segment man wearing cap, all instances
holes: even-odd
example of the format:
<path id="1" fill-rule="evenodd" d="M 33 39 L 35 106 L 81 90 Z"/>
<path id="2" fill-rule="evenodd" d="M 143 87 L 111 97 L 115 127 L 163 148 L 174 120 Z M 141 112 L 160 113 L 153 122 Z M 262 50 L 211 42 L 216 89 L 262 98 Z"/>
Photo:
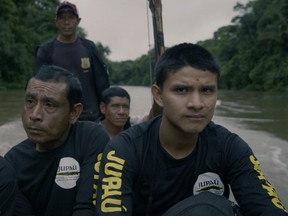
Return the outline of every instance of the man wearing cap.
<path id="1" fill-rule="evenodd" d="M 60 66 L 69 70 L 76 74 L 80 80 L 83 88 L 83 99 L 82 97 L 83 111 L 79 119 L 80 120 L 96 121 L 99 116 L 99 103 L 102 91 L 110 86 L 108 74 L 106 66 L 101 58 L 95 45 L 92 41 L 82 38 L 77 35 L 77 28 L 81 20 L 76 5 L 66 1 L 64 1 L 57 6 L 55 22 L 59 32 L 58 36 L 47 41 L 40 45 L 37 51 L 36 61 L 38 69 L 43 65 L 55 65 Z"/>

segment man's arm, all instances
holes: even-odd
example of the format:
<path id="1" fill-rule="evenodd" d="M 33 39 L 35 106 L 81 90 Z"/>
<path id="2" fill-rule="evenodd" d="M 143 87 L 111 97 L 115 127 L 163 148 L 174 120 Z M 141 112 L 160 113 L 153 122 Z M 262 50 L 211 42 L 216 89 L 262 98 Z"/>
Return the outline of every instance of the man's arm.
<path id="1" fill-rule="evenodd" d="M 102 126 L 97 125 L 97 127 L 87 135 L 83 141 L 88 142 L 87 147 L 84 155 L 82 155 L 83 160 L 80 166 L 80 176 L 77 182 L 77 190 L 76 203 L 74 209 L 73 216 L 93 216 L 95 212 L 96 194 L 95 194 L 98 181 L 98 172 L 97 168 L 99 165 L 102 155 L 103 150 L 106 145 L 110 139 L 108 135 Z M 80 145 L 83 143 L 79 143 Z"/>
<path id="2" fill-rule="evenodd" d="M 245 216 L 249 216 L 260 215 L 262 216 L 275 215 L 281 216 L 288 215 L 283 204 L 281 202 L 273 186 L 272 186 L 264 175 L 260 168 L 260 162 L 256 158 L 248 145 L 240 138 L 236 137 L 232 146 L 231 151 L 229 154 L 230 156 L 228 176 L 228 180 L 231 186 L 233 193 L 243 212 Z"/>
<path id="3" fill-rule="evenodd" d="M 15 207 L 15 201 L 17 189 L 17 184 L 15 171 L 9 163 L 1 157 L 0 158 L 0 215 L 9 215 L 7 216 L 13 215 L 13 214 Z"/>
<path id="4" fill-rule="evenodd" d="M 16 205 L 15 211 L 13 215 L 14 216 L 24 216 L 22 215 L 29 216 L 34 216 L 32 207 L 28 200 L 27 199 L 21 191 L 17 190 Z"/>
<path id="5" fill-rule="evenodd" d="M 0 215 L 6 215 L 5 212 L 9 215 L 18 216 L 33 216 L 32 212 L 33 212 L 32 206 L 31 205 L 25 196 L 18 187 L 17 184 L 17 176 L 16 171 L 12 168 L 6 167 L 4 174 L 1 168 L 1 176 L 6 176 L 2 178 L 0 178 L 1 180 L 6 182 L 7 184 L 6 185 L 2 184 L 1 183 L 0 189 L 1 193 L 0 197 L 5 200 L 0 201 L 0 207 L 1 211 Z M 5 155 L 6 163 L 11 164 L 12 164 L 11 167 L 18 167 L 15 165 L 13 165 L 13 150 L 12 150 Z M 12 213 L 13 210 L 13 215 Z"/>
<path id="6" fill-rule="evenodd" d="M 110 215 L 117 216 L 123 215 L 128 216 L 133 215 L 133 186 L 136 176 L 138 172 L 137 167 L 138 167 L 137 160 L 135 160 L 137 153 L 133 152 L 134 147 L 127 141 L 128 140 L 118 136 L 108 143 L 108 144 L 105 148 L 102 159 L 100 169 L 100 176 L 97 191 L 96 216 Z"/>
<path id="7" fill-rule="evenodd" d="M 103 90 L 110 87 L 109 75 L 107 67 L 100 55 L 98 50 L 95 44 L 91 41 L 86 39 L 82 39 L 83 45 L 88 49 L 90 54 L 91 54 L 92 60 L 92 69 L 94 76 L 95 82 L 97 89 L 96 88 L 97 92 L 98 100 L 100 101 L 101 94 Z"/>
<path id="8" fill-rule="evenodd" d="M 45 42 L 38 47 L 37 46 L 36 55 L 36 68 L 40 68 L 43 64 L 44 65 L 52 64 L 53 46 L 53 45 L 55 38 L 54 38 Z"/>

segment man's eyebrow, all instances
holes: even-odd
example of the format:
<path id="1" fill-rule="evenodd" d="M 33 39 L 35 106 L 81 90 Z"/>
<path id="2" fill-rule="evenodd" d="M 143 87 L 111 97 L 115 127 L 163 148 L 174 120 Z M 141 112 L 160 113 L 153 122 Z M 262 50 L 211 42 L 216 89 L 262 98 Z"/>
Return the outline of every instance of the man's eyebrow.
<path id="1" fill-rule="evenodd" d="M 58 103 L 58 101 L 53 97 L 44 96 L 43 100 L 46 101 L 50 101 L 56 103 Z"/>
<path id="2" fill-rule="evenodd" d="M 58 101 L 53 97 L 44 96 L 43 99 L 45 101 L 51 101 L 56 103 Z M 25 96 L 27 97 L 31 97 L 35 98 L 37 94 L 32 92 L 28 92 L 28 94 L 27 92 Z"/>
<path id="3" fill-rule="evenodd" d="M 31 92 L 26 92 L 25 95 L 25 97 L 35 97 L 36 94 Z"/>
<path id="4" fill-rule="evenodd" d="M 217 85 L 215 84 L 204 84 L 203 87 L 210 88 L 217 88 Z"/>

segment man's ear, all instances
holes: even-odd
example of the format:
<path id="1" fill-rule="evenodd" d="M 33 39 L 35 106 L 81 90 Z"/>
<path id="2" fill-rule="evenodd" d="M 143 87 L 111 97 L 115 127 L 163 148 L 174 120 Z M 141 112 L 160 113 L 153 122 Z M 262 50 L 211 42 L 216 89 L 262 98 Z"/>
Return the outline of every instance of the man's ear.
<path id="1" fill-rule="evenodd" d="M 57 19 L 57 15 L 54 19 L 55 24 L 58 29 L 59 27 L 59 25 Z"/>
<path id="2" fill-rule="evenodd" d="M 104 116 L 106 112 L 106 104 L 104 102 L 100 102 L 99 109 L 100 107 L 100 111 Z"/>
<path id="3" fill-rule="evenodd" d="M 153 95 L 154 101 L 159 105 L 157 106 L 163 107 L 162 96 L 162 92 L 159 86 L 155 84 L 153 84 L 151 88 L 151 91 Z"/>
<path id="4" fill-rule="evenodd" d="M 81 18 L 78 18 L 78 22 L 77 20 L 78 24 L 76 25 L 79 25 L 81 21 Z"/>
<path id="5" fill-rule="evenodd" d="M 70 113 L 70 123 L 73 124 L 76 122 L 83 110 L 83 106 L 82 103 L 78 103 L 74 104 L 74 105 Z"/>

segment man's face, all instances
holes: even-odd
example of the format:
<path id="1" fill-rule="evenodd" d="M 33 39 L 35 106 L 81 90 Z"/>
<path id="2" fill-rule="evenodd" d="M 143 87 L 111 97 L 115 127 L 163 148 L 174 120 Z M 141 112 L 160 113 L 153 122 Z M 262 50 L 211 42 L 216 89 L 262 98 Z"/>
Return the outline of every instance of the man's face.
<path id="1" fill-rule="evenodd" d="M 29 82 L 26 90 L 24 107 L 22 113 L 22 118 L 23 126 L 26 132 L 29 139 L 38 145 L 43 146 L 47 149 L 53 148 L 59 146 L 59 144 L 64 142 L 68 133 L 70 123 L 73 123 L 71 119 L 69 102 L 67 98 L 67 86 L 65 83 L 61 83 L 43 82 L 39 80 L 32 78 Z"/>
<path id="2" fill-rule="evenodd" d="M 105 115 L 105 121 L 106 121 L 110 124 L 116 127 L 124 127 L 124 126 L 127 121 L 129 117 L 130 109 L 130 103 L 127 97 L 121 97 L 115 96 L 117 97 L 111 97 L 109 103 L 105 105 L 102 101 L 100 107 L 102 113 Z"/>
<path id="3" fill-rule="evenodd" d="M 56 26 L 57 26 L 59 30 L 61 35 L 66 36 L 70 36 L 76 34 L 77 27 L 80 22 L 81 19 L 77 17 L 77 16 L 70 12 L 63 12 L 57 16 L 56 19 Z"/>
<path id="4" fill-rule="evenodd" d="M 213 117 L 217 96 L 217 75 L 208 71 L 204 71 L 187 66 L 179 70 L 174 73 L 170 73 L 164 83 L 162 91 L 159 87 L 153 87 L 156 93 L 154 97 L 156 96 L 158 104 L 163 107 L 163 117 L 162 124 L 171 131 L 176 131 L 187 134 L 196 134 L 200 133 Z"/>

